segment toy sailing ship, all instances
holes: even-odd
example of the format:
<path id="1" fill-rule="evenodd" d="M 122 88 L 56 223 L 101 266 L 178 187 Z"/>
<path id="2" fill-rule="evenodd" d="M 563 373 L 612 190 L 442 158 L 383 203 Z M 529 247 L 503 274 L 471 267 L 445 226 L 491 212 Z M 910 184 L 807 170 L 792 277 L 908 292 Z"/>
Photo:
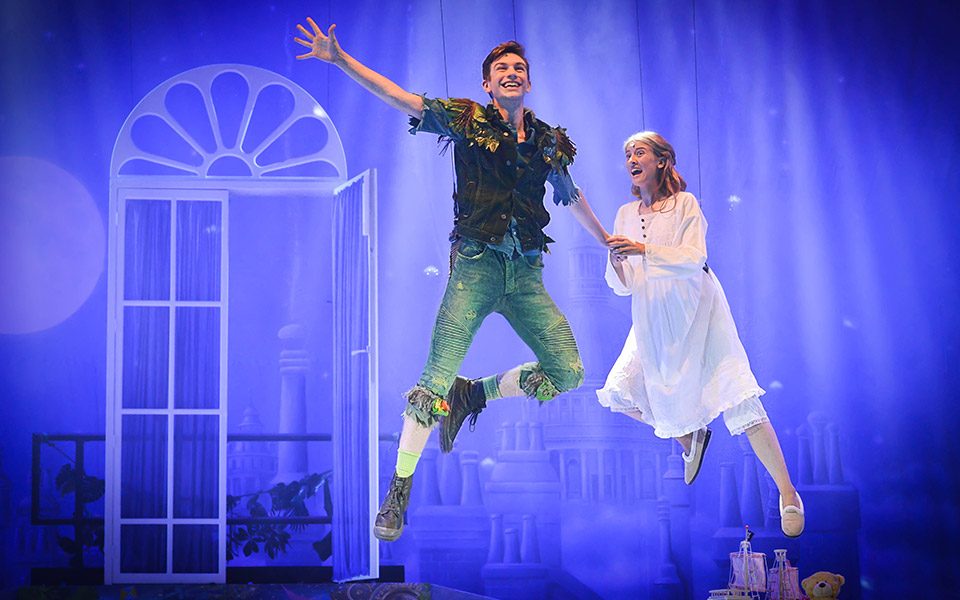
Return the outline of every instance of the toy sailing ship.
<path id="1" fill-rule="evenodd" d="M 786 556 L 787 551 L 783 549 L 775 549 L 775 565 L 769 570 L 767 580 L 767 600 L 799 600 L 803 598 L 800 591 L 798 569 L 792 566 Z"/>
<path id="2" fill-rule="evenodd" d="M 730 572 L 727 589 L 711 590 L 708 600 L 756 599 L 761 600 L 767 592 L 767 574 L 766 557 L 764 553 L 753 552 L 750 542 L 754 535 L 747 525 L 744 539 L 740 542 L 738 551 L 730 553 Z"/>
<path id="3" fill-rule="evenodd" d="M 709 600 L 743 600 L 747 599 L 766 600 L 802 600 L 798 579 L 798 570 L 790 564 L 786 557 L 786 549 L 776 549 L 774 566 L 768 570 L 765 553 L 752 552 L 751 541 L 755 534 L 747 526 L 745 537 L 740 543 L 738 551 L 730 553 L 730 572 L 727 588 L 710 591 Z"/>

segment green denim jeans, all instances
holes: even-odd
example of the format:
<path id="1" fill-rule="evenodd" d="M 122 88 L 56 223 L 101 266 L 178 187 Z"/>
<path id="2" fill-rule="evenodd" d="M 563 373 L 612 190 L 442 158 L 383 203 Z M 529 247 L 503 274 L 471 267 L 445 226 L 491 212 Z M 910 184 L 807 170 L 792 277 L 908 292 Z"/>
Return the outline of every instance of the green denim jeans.
<path id="1" fill-rule="evenodd" d="M 417 385 L 408 394 L 408 412 L 424 425 L 432 425 L 438 417 L 429 409 L 437 399 L 446 397 L 452 385 L 474 336 L 484 319 L 493 312 L 502 314 L 521 338 L 533 351 L 539 362 L 521 365 L 520 386 L 528 396 L 545 401 L 582 384 L 584 371 L 576 342 L 568 322 L 545 289 L 542 276 L 543 263 L 541 254 L 508 256 L 474 240 L 460 240 L 452 249 L 450 275 L 433 331 L 428 360 Z"/>

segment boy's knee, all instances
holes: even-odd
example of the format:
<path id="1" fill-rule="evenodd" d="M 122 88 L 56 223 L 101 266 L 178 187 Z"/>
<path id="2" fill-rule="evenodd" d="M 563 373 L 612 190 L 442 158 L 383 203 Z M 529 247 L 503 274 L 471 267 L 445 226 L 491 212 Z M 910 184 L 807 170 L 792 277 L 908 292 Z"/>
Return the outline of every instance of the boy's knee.
<path id="1" fill-rule="evenodd" d="M 584 379 L 584 370 L 578 359 L 576 366 L 572 366 L 568 369 L 563 371 L 558 379 L 555 383 L 557 387 L 561 392 L 570 391 L 580 387 L 583 383 Z"/>
<path id="2" fill-rule="evenodd" d="M 560 392 L 571 391 L 581 386 L 584 380 L 584 368 L 580 356 L 578 352 L 572 352 L 567 358 L 566 364 L 555 373 L 551 373 L 548 375 Z"/>
<path id="3" fill-rule="evenodd" d="M 439 417 L 449 415 L 449 407 L 444 398 L 419 384 L 407 392 L 405 396 L 408 402 L 404 414 L 416 420 L 419 425 L 430 429 L 439 422 Z"/>
<path id="4" fill-rule="evenodd" d="M 549 373 L 543 370 L 539 365 L 526 375 L 521 385 L 526 395 L 542 402 L 551 400 L 561 393 L 575 389 L 582 385 L 584 378 L 584 370 L 579 355 L 575 355 L 568 365 L 562 368 L 552 369 Z"/>

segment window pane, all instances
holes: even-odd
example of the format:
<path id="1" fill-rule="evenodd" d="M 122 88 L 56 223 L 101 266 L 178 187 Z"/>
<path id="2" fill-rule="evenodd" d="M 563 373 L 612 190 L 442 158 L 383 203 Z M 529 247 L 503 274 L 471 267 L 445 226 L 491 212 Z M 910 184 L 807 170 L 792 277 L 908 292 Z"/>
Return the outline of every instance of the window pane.
<path id="1" fill-rule="evenodd" d="M 125 415 L 122 421 L 121 458 L 122 462 L 121 485 L 121 518 L 161 518 L 166 516 L 167 452 L 167 417 L 154 415 Z"/>
<path id="2" fill-rule="evenodd" d="M 178 307 L 176 314 L 176 322 L 175 408 L 218 408 L 220 388 L 220 309 L 203 307 Z"/>
<path id="3" fill-rule="evenodd" d="M 177 206 L 177 299 L 193 301 L 217 301 L 220 297 L 221 228 L 221 202 L 203 201 L 180 201 Z"/>
<path id="4" fill-rule="evenodd" d="M 126 202 L 124 250 L 124 298 L 128 300 L 168 300 L 170 285 L 170 258 L 171 254 L 170 239 L 171 230 L 170 215 L 171 202 L 164 200 L 130 200 Z"/>
<path id="5" fill-rule="evenodd" d="M 218 525 L 174 525 L 173 568 L 173 573 L 218 573 Z"/>
<path id="6" fill-rule="evenodd" d="M 166 573 L 166 525 L 121 525 L 121 563 L 120 570 L 124 573 Z"/>
<path id="7" fill-rule="evenodd" d="M 181 415 L 175 417 L 174 448 L 174 518 L 216 518 L 218 514 L 219 450 L 219 438 L 218 417 L 214 415 Z"/>
<path id="8" fill-rule="evenodd" d="M 124 308 L 123 337 L 123 374 L 122 404 L 124 408 L 163 408 L 168 405 L 169 377 L 169 309 L 165 307 L 143 307 L 129 306 Z"/>

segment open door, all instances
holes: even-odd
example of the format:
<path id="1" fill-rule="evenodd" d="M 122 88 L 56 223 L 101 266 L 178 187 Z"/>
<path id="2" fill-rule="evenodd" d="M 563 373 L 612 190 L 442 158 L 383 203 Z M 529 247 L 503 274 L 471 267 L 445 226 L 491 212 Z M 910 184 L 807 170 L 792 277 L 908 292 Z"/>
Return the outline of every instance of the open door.
<path id="1" fill-rule="evenodd" d="M 376 172 L 370 169 L 335 190 L 332 237 L 334 318 L 333 357 L 334 370 L 333 425 L 334 463 L 337 467 L 333 482 L 333 560 L 335 581 L 379 578 L 379 546 L 373 535 L 373 524 L 378 505 L 378 389 L 377 380 L 378 368 L 377 347 Z"/>

